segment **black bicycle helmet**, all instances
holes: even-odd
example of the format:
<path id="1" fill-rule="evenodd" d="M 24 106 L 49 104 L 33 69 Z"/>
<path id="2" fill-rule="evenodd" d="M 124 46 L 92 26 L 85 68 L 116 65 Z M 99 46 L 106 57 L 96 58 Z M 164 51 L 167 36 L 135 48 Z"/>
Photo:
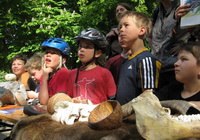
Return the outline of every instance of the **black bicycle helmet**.
<path id="1" fill-rule="evenodd" d="M 99 31 L 93 28 L 89 28 L 87 29 L 80 32 L 82 33 L 78 34 L 74 39 L 78 42 L 76 43 L 79 43 L 80 39 L 87 39 L 93 42 L 97 48 L 98 49 L 105 49 L 108 45 L 108 43 L 105 36 Z"/>

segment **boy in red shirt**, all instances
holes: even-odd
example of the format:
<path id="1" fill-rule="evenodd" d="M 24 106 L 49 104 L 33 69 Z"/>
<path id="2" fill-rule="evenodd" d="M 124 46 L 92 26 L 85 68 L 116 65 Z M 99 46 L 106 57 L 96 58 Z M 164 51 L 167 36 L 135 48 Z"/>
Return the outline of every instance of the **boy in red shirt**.
<path id="1" fill-rule="evenodd" d="M 113 99 L 115 98 L 116 90 L 116 86 L 114 80 L 110 71 L 98 65 L 98 59 L 104 51 L 106 48 L 108 44 L 104 35 L 99 32 L 98 30 L 91 28 L 84 30 L 77 36 L 75 38 L 77 42 L 79 47 L 78 52 L 78 56 L 81 62 L 82 62 L 82 66 L 80 68 L 70 71 L 68 78 L 68 95 L 74 98 L 74 102 L 88 103 L 89 100 L 93 103 L 91 104 L 96 104 L 100 103 L 109 99 Z"/>

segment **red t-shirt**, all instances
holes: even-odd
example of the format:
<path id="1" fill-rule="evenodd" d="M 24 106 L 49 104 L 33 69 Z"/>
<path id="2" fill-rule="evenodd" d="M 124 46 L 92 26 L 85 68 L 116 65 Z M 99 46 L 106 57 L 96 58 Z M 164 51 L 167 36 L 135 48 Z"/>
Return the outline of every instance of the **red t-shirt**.
<path id="1" fill-rule="evenodd" d="M 69 71 L 65 68 L 61 68 L 61 69 L 57 71 L 50 81 L 48 83 L 48 87 L 49 97 L 53 96 L 55 93 L 62 92 L 67 93 L 67 79 Z M 42 83 L 41 81 L 40 83 Z M 42 81 L 42 78 L 41 79 Z"/>
<path id="2" fill-rule="evenodd" d="M 121 54 L 120 54 L 118 55 L 117 55 L 109 59 L 106 66 L 107 69 L 110 70 L 110 71 L 112 74 L 114 78 L 116 85 L 118 85 L 118 83 L 120 71 L 121 66 L 124 61 L 125 60 L 127 60 L 121 56 Z"/>
<path id="3" fill-rule="evenodd" d="M 86 70 L 80 71 L 79 72 L 77 83 L 76 85 L 75 81 L 77 72 L 77 69 L 75 69 L 69 72 L 68 79 L 67 88 L 68 86 L 68 95 L 72 97 L 72 98 L 79 97 L 79 96 L 83 98 L 81 99 L 89 99 L 93 104 L 97 104 L 107 100 L 111 97 L 114 97 L 116 93 L 116 86 L 112 75 L 109 70 L 99 66 L 98 66 L 95 68 L 90 70 Z"/>

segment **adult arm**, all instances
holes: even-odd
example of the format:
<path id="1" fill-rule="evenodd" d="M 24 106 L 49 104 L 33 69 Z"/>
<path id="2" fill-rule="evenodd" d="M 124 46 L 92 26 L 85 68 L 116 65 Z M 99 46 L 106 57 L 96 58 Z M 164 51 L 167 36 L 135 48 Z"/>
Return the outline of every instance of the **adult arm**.
<path id="1" fill-rule="evenodd" d="M 108 34 L 106 36 L 107 38 L 111 37 L 119 35 L 118 34 L 118 29 L 116 28 L 112 28 Z"/>

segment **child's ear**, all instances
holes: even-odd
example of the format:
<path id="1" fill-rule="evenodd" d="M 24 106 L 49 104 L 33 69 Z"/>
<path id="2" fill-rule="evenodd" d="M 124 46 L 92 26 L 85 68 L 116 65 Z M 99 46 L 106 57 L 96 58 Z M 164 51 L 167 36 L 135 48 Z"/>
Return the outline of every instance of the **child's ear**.
<path id="1" fill-rule="evenodd" d="M 139 35 L 144 35 L 146 31 L 146 28 L 143 26 L 140 27 Z"/>
<path id="2" fill-rule="evenodd" d="M 199 80 L 200 78 L 200 66 L 198 64 L 197 69 L 198 69 L 197 76 Z"/>
<path id="3" fill-rule="evenodd" d="M 197 65 L 197 74 L 199 78 L 200 76 L 200 66 Z"/>
<path id="4" fill-rule="evenodd" d="M 102 52 L 102 50 L 97 50 L 95 53 L 95 57 L 97 58 L 101 56 Z"/>
<path id="5" fill-rule="evenodd" d="M 62 64 L 65 64 L 67 60 L 66 58 L 62 58 Z"/>

